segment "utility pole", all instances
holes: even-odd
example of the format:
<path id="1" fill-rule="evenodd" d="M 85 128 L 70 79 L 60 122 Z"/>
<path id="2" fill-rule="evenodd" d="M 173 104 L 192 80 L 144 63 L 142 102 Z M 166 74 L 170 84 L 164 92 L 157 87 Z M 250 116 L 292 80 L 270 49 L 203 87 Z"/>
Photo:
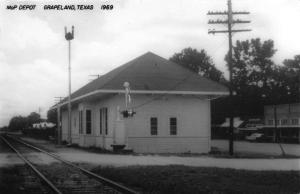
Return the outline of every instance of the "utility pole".
<path id="1" fill-rule="evenodd" d="M 67 27 L 65 27 L 65 37 L 68 42 L 68 47 L 69 53 L 68 57 L 69 61 L 68 67 L 69 75 L 69 85 L 68 102 L 68 138 L 69 144 L 72 144 L 71 129 L 71 40 L 75 39 L 74 38 L 74 26 L 72 26 L 72 32 L 67 32 Z"/>
<path id="2" fill-rule="evenodd" d="M 285 156 L 285 152 L 281 144 L 281 140 L 280 137 L 281 139 L 280 130 L 278 128 L 277 124 L 278 126 L 279 122 L 278 124 L 279 120 L 277 119 L 277 107 L 276 102 L 273 107 L 274 113 L 274 129 L 275 127 L 274 132 L 275 132 L 274 135 L 274 142 L 277 142 L 278 143 L 281 150 L 282 156 Z M 278 122 L 276 121 L 278 120 Z"/>
<path id="3" fill-rule="evenodd" d="M 215 15 L 219 16 L 222 15 L 227 16 L 227 20 L 219 20 L 221 19 L 214 20 L 210 20 L 209 19 L 208 24 L 223 24 L 227 25 L 227 30 L 217 30 L 213 29 L 208 31 L 208 34 L 223 33 L 228 33 L 229 47 L 228 57 L 229 75 L 229 80 L 230 84 L 229 88 L 230 94 L 229 98 L 230 106 L 231 108 L 233 104 L 233 95 L 232 74 L 232 33 L 251 31 L 250 29 L 232 29 L 233 25 L 236 24 L 241 24 L 250 23 L 250 21 L 242 20 L 238 19 L 234 20 L 232 15 L 237 15 L 241 14 L 245 15 L 250 14 L 250 12 L 240 11 L 233 12 L 232 9 L 231 0 L 228 0 L 227 2 L 228 8 L 227 6 L 227 11 L 219 12 L 214 12 L 210 11 L 206 14 L 209 15 Z M 230 110 L 230 117 L 229 138 L 229 154 L 233 156 L 233 147 L 234 135 L 233 116 L 233 112 L 234 111 Z"/>

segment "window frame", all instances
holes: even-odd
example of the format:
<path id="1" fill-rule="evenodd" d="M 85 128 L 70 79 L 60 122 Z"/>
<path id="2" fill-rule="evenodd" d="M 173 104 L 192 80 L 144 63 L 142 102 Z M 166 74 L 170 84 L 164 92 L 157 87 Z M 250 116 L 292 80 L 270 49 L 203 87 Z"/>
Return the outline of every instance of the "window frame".
<path id="1" fill-rule="evenodd" d="M 269 119 L 267 124 L 270 125 L 274 125 L 274 120 L 273 119 Z"/>
<path id="2" fill-rule="evenodd" d="M 150 117 L 150 135 L 153 136 L 157 136 L 158 134 L 158 118 L 156 117 Z"/>
<path id="3" fill-rule="evenodd" d="M 108 109 L 107 107 L 103 107 L 99 109 L 99 129 L 100 135 L 108 135 Z M 103 123 L 104 121 L 104 125 Z"/>
<path id="4" fill-rule="evenodd" d="M 288 119 L 281 119 L 281 125 L 288 125 L 289 123 L 288 124 Z"/>
<path id="5" fill-rule="evenodd" d="M 102 108 L 100 108 L 99 111 L 99 130 L 101 136 L 103 132 L 102 125 Z"/>
<path id="6" fill-rule="evenodd" d="M 299 119 L 296 118 L 292 118 L 291 121 L 291 125 L 299 125 Z"/>
<path id="7" fill-rule="evenodd" d="M 76 130 L 77 120 L 76 115 L 75 117 L 74 115 L 73 121 L 73 125 Z"/>
<path id="8" fill-rule="evenodd" d="M 85 130 L 85 134 L 89 134 L 88 135 L 92 134 L 92 110 L 90 109 L 86 109 L 85 114 L 86 117 L 85 118 L 86 125 L 84 126 L 86 127 Z M 88 122 L 88 111 L 90 114 L 90 119 Z"/>
<path id="9" fill-rule="evenodd" d="M 79 134 L 83 134 L 83 110 L 79 110 Z"/>
<path id="10" fill-rule="evenodd" d="M 178 133 L 178 121 L 177 117 L 170 117 L 169 120 L 169 128 L 170 132 L 169 130 L 170 135 L 177 135 Z M 175 121 L 175 125 L 174 123 Z"/>
<path id="11" fill-rule="evenodd" d="M 108 108 L 106 107 L 104 108 L 105 118 L 105 135 L 108 135 Z"/>

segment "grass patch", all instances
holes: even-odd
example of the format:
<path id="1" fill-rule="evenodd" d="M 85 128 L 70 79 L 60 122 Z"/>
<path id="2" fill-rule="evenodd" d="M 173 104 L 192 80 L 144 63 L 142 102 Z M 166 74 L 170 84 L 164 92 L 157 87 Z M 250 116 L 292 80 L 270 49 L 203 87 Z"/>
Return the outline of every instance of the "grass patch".
<path id="1" fill-rule="evenodd" d="M 20 171 L 21 168 L 26 168 L 23 166 L 12 166 L 10 167 L 1 167 L 0 170 L 0 193 L 25 193 L 20 191 L 20 186 L 24 182 L 24 178 L 25 177 L 21 176 Z"/>
<path id="2" fill-rule="evenodd" d="M 300 171 L 252 171 L 228 169 L 216 168 L 192 167 L 173 165 L 169 166 L 148 166 L 116 167 L 98 167 L 93 170 L 94 172 L 135 189 L 140 190 L 144 193 L 208 193 L 226 193 L 230 194 L 239 193 L 244 193 L 248 194 L 257 193 L 268 193 L 272 194 L 277 193 L 300 193 Z"/>

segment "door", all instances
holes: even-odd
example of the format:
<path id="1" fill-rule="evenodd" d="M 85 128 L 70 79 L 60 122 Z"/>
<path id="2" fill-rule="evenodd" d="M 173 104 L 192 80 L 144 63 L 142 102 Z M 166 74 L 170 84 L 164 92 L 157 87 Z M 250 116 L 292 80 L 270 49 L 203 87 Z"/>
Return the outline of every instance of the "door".
<path id="1" fill-rule="evenodd" d="M 100 109 L 100 120 L 99 118 L 100 124 L 100 134 L 102 137 L 102 144 L 103 142 L 102 147 L 105 148 L 106 148 L 105 137 L 107 134 L 108 136 L 108 109 L 105 107 Z"/>

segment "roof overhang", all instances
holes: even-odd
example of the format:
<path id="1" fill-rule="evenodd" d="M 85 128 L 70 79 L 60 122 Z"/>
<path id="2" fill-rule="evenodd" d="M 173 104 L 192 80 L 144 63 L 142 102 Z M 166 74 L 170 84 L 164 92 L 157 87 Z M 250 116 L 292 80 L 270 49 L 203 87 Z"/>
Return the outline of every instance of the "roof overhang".
<path id="1" fill-rule="evenodd" d="M 229 92 L 225 91 L 172 91 L 152 90 L 130 90 L 130 94 L 155 94 L 168 95 L 166 94 L 175 95 L 197 95 L 201 96 L 205 95 L 210 96 L 212 97 L 209 99 L 214 99 L 222 96 L 226 96 L 229 95 Z M 120 94 L 125 93 L 125 90 L 114 90 L 100 89 L 71 99 L 71 102 L 74 102 L 82 100 L 86 98 L 91 97 L 95 95 L 104 94 Z M 65 101 L 52 107 L 49 109 L 54 109 L 58 107 L 59 106 L 60 107 L 65 105 L 69 102 L 67 101 Z"/>

